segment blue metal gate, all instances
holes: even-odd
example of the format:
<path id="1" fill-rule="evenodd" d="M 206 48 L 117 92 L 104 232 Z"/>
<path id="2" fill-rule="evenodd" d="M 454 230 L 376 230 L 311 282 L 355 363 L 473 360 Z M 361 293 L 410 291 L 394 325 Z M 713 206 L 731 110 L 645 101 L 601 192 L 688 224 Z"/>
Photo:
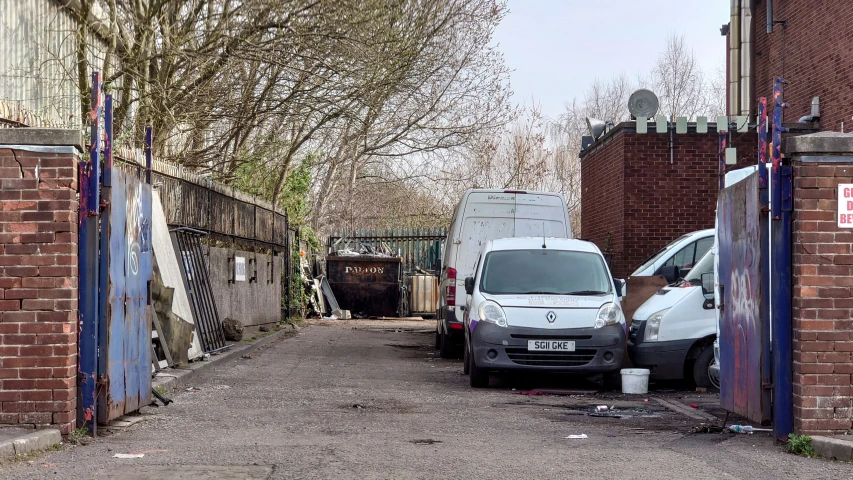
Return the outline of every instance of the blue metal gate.
<path id="1" fill-rule="evenodd" d="M 793 209 L 793 180 L 792 167 L 784 161 L 781 151 L 783 109 L 787 106 L 781 97 L 784 80 L 776 78 L 773 91 L 772 138 L 768 149 L 768 102 L 763 96 L 759 101 L 758 144 L 759 170 L 739 183 L 721 189 L 718 201 L 718 271 L 721 288 L 720 352 L 721 406 L 764 425 L 772 420 L 774 435 L 777 440 L 784 440 L 793 430 L 792 343 L 792 254 L 791 221 Z M 772 167 L 768 170 L 768 150 L 772 153 Z M 725 137 L 721 137 L 721 146 L 725 146 Z"/>
<path id="2" fill-rule="evenodd" d="M 139 409 L 150 401 L 151 381 L 151 320 L 146 309 L 148 302 L 148 283 L 151 279 L 153 264 L 150 234 L 152 199 L 150 186 L 137 177 L 114 167 L 111 171 L 110 201 L 106 218 L 109 241 L 108 251 L 100 254 L 108 256 L 108 279 L 106 287 L 107 306 L 101 317 L 106 336 L 101 339 L 99 362 L 106 375 L 104 388 L 99 391 L 99 421 L 105 422 Z"/>
<path id="3" fill-rule="evenodd" d="M 96 72 L 92 76 L 91 144 L 89 161 L 80 163 L 79 309 L 80 313 L 79 366 L 80 375 L 79 398 L 80 424 L 95 434 L 98 422 L 105 422 L 139 409 L 151 400 L 151 315 L 148 303 L 148 285 L 152 277 L 153 261 L 151 238 L 152 199 L 149 173 L 145 179 L 113 167 L 112 150 L 112 97 L 101 98 L 101 74 Z M 146 172 L 150 172 L 151 158 L 151 132 L 149 126 L 146 131 Z"/>
<path id="4" fill-rule="evenodd" d="M 721 382 L 721 404 L 726 409 L 758 422 L 769 421 L 769 390 L 763 389 L 762 378 L 769 367 L 763 360 L 762 355 L 768 348 L 768 333 L 762 321 L 762 313 L 764 294 L 761 264 L 762 250 L 760 222 L 761 208 L 759 196 L 759 174 L 755 172 L 744 180 L 722 190 L 718 201 L 719 273 L 722 291 L 720 336 Z"/>

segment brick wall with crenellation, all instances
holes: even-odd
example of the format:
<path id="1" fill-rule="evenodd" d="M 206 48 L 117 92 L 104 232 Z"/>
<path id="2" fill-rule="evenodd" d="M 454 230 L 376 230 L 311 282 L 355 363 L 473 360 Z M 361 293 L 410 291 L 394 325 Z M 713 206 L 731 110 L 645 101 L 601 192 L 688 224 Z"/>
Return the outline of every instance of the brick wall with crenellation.
<path id="1" fill-rule="evenodd" d="M 633 122 L 618 125 L 608 136 L 582 154 L 581 237 L 592 241 L 604 252 L 609 236 L 613 254 L 611 269 L 615 276 L 625 278 L 647 258 L 681 235 L 694 231 L 714 227 L 717 194 L 719 182 L 718 137 L 716 133 L 690 133 L 674 135 L 671 154 L 669 134 L 639 134 L 633 131 Z M 757 139 L 754 133 L 732 134 L 733 144 L 737 149 L 738 164 L 730 169 L 757 164 Z"/>
<path id="2" fill-rule="evenodd" d="M 38 427 L 53 425 L 66 434 L 74 428 L 76 417 L 78 294 L 77 287 L 78 189 L 77 166 L 79 158 L 77 153 L 42 153 L 28 150 L 24 147 L 13 149 L 0 146 L 0 424 L 29 424 Z"/>

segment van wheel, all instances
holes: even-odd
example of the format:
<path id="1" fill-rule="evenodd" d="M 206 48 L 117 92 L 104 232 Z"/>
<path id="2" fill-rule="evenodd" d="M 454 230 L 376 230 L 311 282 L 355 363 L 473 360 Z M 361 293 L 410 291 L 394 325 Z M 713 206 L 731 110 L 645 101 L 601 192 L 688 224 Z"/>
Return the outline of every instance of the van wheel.
<path id="1" fill-rule="evenodd" d="M 468 355 L 469 382 L 471 387 L 476 388 L 488 388 L 490 379 L 488 370 L 478 367 L 472 355 Z"/>
<path id="2" fill-rule="evenodd" d="M 445 359 L 449 359 L 454 358 L 454 349 L 451 340 L 450 335 L 446 334 L 445 332 L 441 332 L 440 337 L 440 343 L 439 350 L 440 358 Z"/>
<path id="3" fill-rule="evenodd" d="M 471 356 L 469 352 L 469 345 L 466 340 L 463 355 L 463 374 L 468 375 L 470 374 L 470 367 L 469 363 Z"/>
<path id="4" fill-rule="evenodd" d="M 705 388 L 711 391 L 717 391 L 711 380 L 709 373 L 709 368 L 714 361 L 713 348 L 711 345 L 703 349 L 695 361 L 693 367 L 693 375 L 694 381 L 697 387 Z"/>

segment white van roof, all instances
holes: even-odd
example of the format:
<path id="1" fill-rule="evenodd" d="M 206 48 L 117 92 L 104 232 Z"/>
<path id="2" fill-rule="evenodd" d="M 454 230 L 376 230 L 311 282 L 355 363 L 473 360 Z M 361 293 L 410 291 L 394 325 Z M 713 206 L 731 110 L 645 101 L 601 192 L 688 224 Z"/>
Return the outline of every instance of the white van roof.
<path id="1" fill-rule="evenodd" d="M 584 240 L 548 237 L 524 237 L 520 238 L 502 238 L 489 241 L 483 251 L 521 250 L 526 249 L 541 249 L 543 244 L 543 240 L 548 249 L 586 252 L 595 253 L 601 253 L 595 244 Z"/>
<path id="2" fill-rule="evenodd" d="M 469 189 L 465 191 L 464 195 L 471 193 L 496 193 L 519 194 L 542 195 L 561 196 L 561 194 L 557 192 L 518 190 L 520 189 L 478 189 Z"/>

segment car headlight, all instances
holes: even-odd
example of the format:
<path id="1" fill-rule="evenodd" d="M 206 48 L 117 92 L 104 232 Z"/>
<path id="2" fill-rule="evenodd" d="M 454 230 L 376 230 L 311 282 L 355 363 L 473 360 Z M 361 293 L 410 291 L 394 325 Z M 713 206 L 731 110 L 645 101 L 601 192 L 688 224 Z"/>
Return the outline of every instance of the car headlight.
<path id="1" fill-rule="evenodd" d="M 594 326 L 596 328 L 601 328 L 608 325 L 612 325 L 618 323 L 624 323 L 625 321 L 623 313 L 620 306 L 615 303 L 607 303 L 600 308 L 597 315 Z"/>
<path id="2" fill-rule="evenodd" d="M 659 331 L 662 319 L 664 315 L 668 312 L 669 308 L 667 308 L 651 315 L 647 321 L 645 326 L 644 341 L 658 341 L 659 335 Z"/>
<path id="3" fill-rule="evenodd" d="M 505 313 L 501 306 L 495 302 L 490 300 L 487 300 L 480 304 L 478 311 L 480 320 L 491 323 L 501 327 L 506 327 L 507 323 Z"/>

